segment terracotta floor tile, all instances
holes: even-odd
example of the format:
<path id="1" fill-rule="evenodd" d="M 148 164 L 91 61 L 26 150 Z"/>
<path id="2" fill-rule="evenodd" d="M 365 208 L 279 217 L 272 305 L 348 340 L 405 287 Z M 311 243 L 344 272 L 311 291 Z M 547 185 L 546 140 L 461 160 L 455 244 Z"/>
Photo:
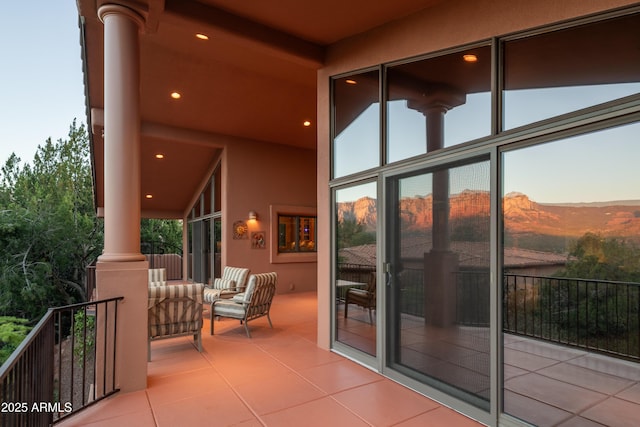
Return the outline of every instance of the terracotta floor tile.
<path id="1" fill-rule="evenodd" d="M 389 380 L 385 379 L 376 382 L 344 391 L 333 395 L 335 399 L 373 425 L 380 426 L 389 426 L 409 419 L 440 406 L 439 404 Z"/>
<path id="2" fill-rule="evenodd" d="M 538 371 L 539 374 L 561 381 L 606 394 L 614 394 L 631 386 L 634 381 L 602 373 L 578 366 L 567 363 L 562 363 Z"/>
<path id="3" fill-rule="evenodd" d="M 525 395 L 539 401 L 575 414 L 605 399 L 606 395 L 592 391 L 533 373 L 506 381 L 505 388 L 521 395 Z"/>
<path id="4" fill-rule="evenodd" d="M 272 427 L 287 426 L 323 427 L 332 426 L 350 426 L 348 427 L 369 426 L 366 422 L 330 397 L 326 397 L 321 399 L 316 400 L 269 414 L 262 417 L 267 426 Z"/>
<path id="5" fill-rule="evenodd" d="M 152 357 L 147 366 L 148 374 L 152 375 L 158 373 L 160 374 L 174 371 L 178 366 L 187 364 L 192 370 L 209 367 L 209 364 L 204 354 L 198 352 L 196 348 L 189 339 L 183 337 L 152 342 L 151 346 L 152 350 Z"/>
<path id="6" fill-rule="evenodd" d="M 514 366 L 531 371 L 535 371 L 558 363 L 558 361 L 556 360 L 529 353 L 522 351 L 505 348 L 504 351 L 504 363 L 508 365 Z"/>
<path id="7" fill-rule="evenodd" d="M 640 405 L 640 384 L 637 384 L 619 393 L 615 396 L 624 400 L 626 400 Z"/>
<path id="8" fill-rule="evenodd" d="M 608 374 L 617 376 L 622 378 L 626 378 L 635 381 L 640 381 L 640 363 L 627 361 L 613 358 L 598 354 L 591 353 L 579 358 L 570 361 L 569 363 L 595 370 Z"/>
<path id="9" fill-rule="evenodd" d="M 239 394 L 256 413 L 262 415 L 277 411 L 324 397 L 326 394 L 298 375 L 294 373 L 287 373 L 285 375 L 270 377 L 269 381 L 256 381 L 244 383 L 235 388 Z"/>
<path id="10" fill-rule="evenodd" d="M 610 427 L 637 427 L 640 423 L 640 405 L 624 400 L 618 399 L 614 397 L 606 400 L 586 410 L 581 416 Z"/>
<path id="11" fill-rule="evenodd" d="M 572 414 L 561 409 L 547 405 L 540 401 L 506 390 L 504 398 L 504 413 L 529 422 L 540 427 L 551 426 L 555 426 L 570 419 Z"/>
<path id="12" fill-rule="evenodd" d="M 151 414 L 150 407 L 146 391 L 145 390 L 125 394 L 116 394 L 105 399 L 100 403 L 87 408 L 77 414 L 65 419 L 57 424 L 57 426 L 79 426 L 89 422 L 106 421 L 112 418 L 116 418 L 142 411 L 145 411 Z"/>
<path id="13" fill-rule="evenodd" d="M 320 349 L 314 344 L 305 340 L 302 342 L 297 342 L 293 345 L 289 345 L 285 342 L 278 346 L 271 346 L 264 349 L 271 355 L 283 364 L 291 369 L 298 370 L 343 360 L 342 357 L 329 351 L 324 351 Z"/>
<path id="14" fill-rule="evenodd" d="M 579 416 L 574 416 L 568 420 L 558 425 L 558 427 L 607 427 L 602 424 L 595 422 Z"/>
<path id="15" fill-rule="evenodd" d="M 209 392 L 212 387 L 223 388 L 228 387 L 219 374 L 210 369 L 201 369 L 199 370 L 184 372 L 177 372 L 173 375 L 156 377 L 150 376 L 148 379 L 147 392 L 151 406 L 157 406 L 175 401 Z"/>
<path id="16" fill-rule="evenodd" d="M 394 425 L 394 427 L 441 427 L 445 426 L 466 427 L 479 427 L 483 425 L 469 418 L 464 417 L 460 414 L 448 408 L 441 406 L 410 419 Z"/>
<path id="17" fill-rule="evenodd" d="M 525 339 L 509 344 L 505 344 L 505 347 L 550 359 L 561 361 L 565 361 L 585 355 L 585 351 L 544 342 L 539 340 Z"/>
<path id="18" fill-rule="evenodd" d="M 210 425 L 227 426 L 256 419 L 254 415 L 236 394 L 230 390 L 226 392 L 216 392 L 197 395 L 155 407 L 154 411 L 158 426 L 174 427 L 179 426 L 201 426 Z"/>
<path id="19" fill-rule="evenodd" d="M 246 337 L 243 327 L 234 319 L 216 320 L 216 335 L 209 336 L 209 320 L 205 319 L 203 333 L 203 353 L 198 353 L 188 337 L 152 342 L 152 361 L 148 365 L 148 388 L 136 393 L 119 393 L 59 423 L 57 427 L 94 425 L 147 427 L 154 425 L 233 425 L 245 427 L 299 425 L 348 426 L 366 424 L 378 426 L 472 426 L 475 422 L 443 406 L 335 353 L 317 348 L 316 293 L 310 293 L 277 295 L 272 308 L 274 328 L 269 328 L 267 319 L 258 319 L 251 327 L 253 338 Z M 640 403 L 640 363 L 623 361 L 505 334 L 505 411 L 540 426 L 585 427 L 624 426 L 637 421 Z M 482 396 L 488 396 L 485 371 L 488 361 L 485 353 L 477 351 L 486 347 L 486 332 L 476 328 L 431 328 L 426 335 L 423 321 L 410 316 L 403 316 L 401 342 L 412 347 L 402 349 L 402 362 L 474 389 Z M 347 328 L 339 330 L 341 339 L 349 336 L 365 351 L 375 352 L 374 326 L 368 324 L 368 312 L 353 307 L 348 320 L 339 323 Z M 617 392 L 614 399 L 604 393 Z M 452 370 L 452 361 L 459 365 Z"/>
<path id="20" fill-rule="evenodd" d="M 214 367 L 223 377 L 227 381 L 234 386 L 238 386 L 247 383 L 268 381 L 288 374 L 291 370 L 276 360 L 265 353 L 259 357 L 249 358 L 245 357 L 239 358 L 235 361 L 223 362 L 214 362 Z"/>
<path id="21" fill-rule="evenodd" d="M 340 361 L 300 370 L 299 373 L 326 393 L 331 394 L 373 382 L 382 380 L 381 376 L 364 367 L 359 365 L 354 362 L 340 358 Z"/>

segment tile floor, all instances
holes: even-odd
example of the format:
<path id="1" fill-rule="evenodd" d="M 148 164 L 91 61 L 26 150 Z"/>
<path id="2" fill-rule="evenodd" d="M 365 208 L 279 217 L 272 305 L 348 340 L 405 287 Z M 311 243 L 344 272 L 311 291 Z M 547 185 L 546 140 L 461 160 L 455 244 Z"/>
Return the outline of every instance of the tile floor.
<path id="1" fill-rule="evenodd" d="M 611 427 L 640 426 L 640 364 L 528 338 L 504 334 L 504 412 L 538 426 L 584 427 Z M 489 397 L 489 336 L 487 328 L 460 327 L 442 328 L 427 327 L 418 319 L 403 315 L 401 356 L 403 363 L 464 390 L 485 397 Z M 344 319 L 338 306 L 338 339 L 371 354 L 375 348 L 375 326 L 370 324 L 365 310 L 349 309 L 349 319 Z"/>
<path id="2" fill-rule="evenodd" d="M 276 295 L 272 309 L 273 330 L 269 328 L 267 320 L 263 318 L 250 323 L 252 338 L 247 338 L 243 328 L 236 320 L 224 319 L 216 322 L 216 336 L 209 336 L 209 320 L 205 319 L 203 334 L 203 353 L 198 353 L 186 337 L 152 342 L 152 360 L 148 365 L 148 385 L 146 390 L 124 394 L 117 394 L 79 413 L 61 421 L 57 426 L 191 426 L 200 425 L 223 426 L 416 426 L 479 426 L 476 422 L 464 416 L 336 354 L 320 349 L 316 346 L 316 293 Z"/>

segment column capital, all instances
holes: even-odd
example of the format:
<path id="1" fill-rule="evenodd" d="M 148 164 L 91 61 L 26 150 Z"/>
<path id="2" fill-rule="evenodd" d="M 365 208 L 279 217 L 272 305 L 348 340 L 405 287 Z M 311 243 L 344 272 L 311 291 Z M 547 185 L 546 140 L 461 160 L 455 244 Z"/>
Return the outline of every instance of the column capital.
<path id="1" fill-rule="evenodd" d="M 104 25 L 105 21 L 105 18 L 109 15 L 113 14 L 127 17 L 136 23 L 139 29 L 143 29 L 146 21 L 145 12 L 141 12 L 132 6 L 123 2 L 121 3 L 103 3 L 98 9 L 97 13 L 99 18 Z"/>
<path id="2" fill-rule="evenodd" d="M 419 97 L 415 97 L 407 100 L 407 104 L 408 108 L 416 110 L 426 115 L 427 113 L 434 112 L 439 112 L 443 114 L 451 109 L 466 103 L 466 94 L 460 92 L 450 88 L 439 87 L 424 93 Z"/>

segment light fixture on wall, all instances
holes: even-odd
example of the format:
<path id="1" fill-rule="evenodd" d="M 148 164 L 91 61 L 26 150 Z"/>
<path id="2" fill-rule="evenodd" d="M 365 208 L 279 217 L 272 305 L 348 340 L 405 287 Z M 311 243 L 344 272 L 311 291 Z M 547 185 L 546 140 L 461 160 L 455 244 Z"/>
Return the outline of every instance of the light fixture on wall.
<path id="1" fill-rule="evenodd" d="M 257 219 L 257 213 L 254 211 L 249 211 L 249 212 L 248 216 L 250 221 L 256 221 Z"/>

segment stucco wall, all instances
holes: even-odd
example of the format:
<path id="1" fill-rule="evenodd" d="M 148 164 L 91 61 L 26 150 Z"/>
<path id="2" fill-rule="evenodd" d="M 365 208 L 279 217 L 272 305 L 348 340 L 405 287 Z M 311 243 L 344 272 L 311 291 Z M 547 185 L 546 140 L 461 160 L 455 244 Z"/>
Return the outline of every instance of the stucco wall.
<path id="1" fill-rule="evenodd" d="M 223 202 L 223 265 L 244 266 L 251 268 L 252 273 L 275 271 L 278 275 L 277 293 L 308 291 L 316 290 L 317 278 L 315 262 L 291 263 L 271 263 L 270 205 L 280 205 L 316 207 L 316 163 L 315 151 L 286 146 L 253 141 L 234 141 L 226 147 L 223 159 L 223 186 L 226 190 Z M 238 220 L 247 221 L 249 238 L 238 240 L 233 238 L 232 224 Z M 252 249 L 250 235 L 258 231 L 264 231 L 267 240 L 265 249 Z M 248 211 L 255 211 L 258 215 L 258 219 L 255 223 L 248 221 Z"/>
<path id="2" fill-rule="evenodd" d="M 328 348 L 330 344 L 330 230 L 329 216 L 321 214 L 330 212 L 329 171 L 330 161 L 330 124 L 329 81 L 331 76 L 479 41 L 577 17 L 637 3 L 632 1 L 616 0 L 463 0 L 443 1 L 431 8 L 334 44 L 328 50 L 324 67 L 318 72 L 317 99 L 318 120 L 317 181 L 319 223 L 318 262 L 318 345 Z"/>

